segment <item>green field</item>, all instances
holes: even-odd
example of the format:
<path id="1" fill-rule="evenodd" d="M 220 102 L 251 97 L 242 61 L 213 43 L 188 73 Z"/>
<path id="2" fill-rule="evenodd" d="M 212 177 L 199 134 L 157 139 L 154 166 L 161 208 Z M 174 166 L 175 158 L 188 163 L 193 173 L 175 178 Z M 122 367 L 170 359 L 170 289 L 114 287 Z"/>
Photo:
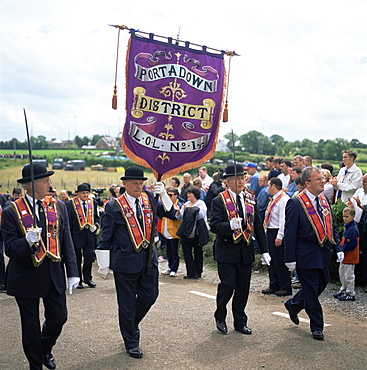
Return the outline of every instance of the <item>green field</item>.
<path id="1" fill-rule="evenodd" d="M 120 177 L 124 175 L 118 172 L 96 171 L 91 171 L 91 169 L 87 167 L 86 171 L 74 171 L 54 170 L 55 174 L 51 176 L 51 181 L 52 185 L 58 192 L 63 189 L 74 191 L 78 184 L 85 182 L 90 183 L 92 188 L 105 188 L 108 190 L 111 184 L 120 184 L 121 182 Z M 10 168 L 4 169 L 1 172 L 0 183 L 2 187 L 0 190 L 1 193 L 11 192 L 14 187 L 20 187 L 20 184 L 17 183 L 17 179 L 21 178 L 22 166 L 15 166 Z M 148 177 L 147 183 L 155 182 L 154 176 Z M 52 170 L 49 165 L 49 170 Z"/>

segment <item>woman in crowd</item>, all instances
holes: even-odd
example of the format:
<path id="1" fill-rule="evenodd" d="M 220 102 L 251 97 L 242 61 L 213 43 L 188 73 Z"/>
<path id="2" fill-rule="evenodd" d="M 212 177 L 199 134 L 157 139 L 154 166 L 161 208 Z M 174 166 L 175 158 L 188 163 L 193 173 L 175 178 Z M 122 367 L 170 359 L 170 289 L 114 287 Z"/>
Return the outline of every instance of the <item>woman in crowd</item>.
<path id="1" fill-rule="evenodd" d="M 207 207 L 203 200 L 200 199 L 200 188 L 193 186 L 187 190 L 187 197 L 188 201 L 182 206 L 180 210 L 177 210 L 176 215 L 177 219 L 183 220 L 183 224 L 197 225 L 195 227 L 199 228 L 202 223 L 198 222 L 203 219 L 204 223 L 204 231 L 200 230 L 201 234 L 209 229 L 207 222 Z M 192 236 L 186 238 L 182 237 L 181 241 L 182 245 L 183 253 L 186 265 L 187 274 L 183 279 L 196 279 L 200 278 L 203 271 L 203 246 L 206 244 L 203 244 L 197 235 L 198 229 Z M 196 223 L 195 221 L 198 214 L 198 220 Z"/>

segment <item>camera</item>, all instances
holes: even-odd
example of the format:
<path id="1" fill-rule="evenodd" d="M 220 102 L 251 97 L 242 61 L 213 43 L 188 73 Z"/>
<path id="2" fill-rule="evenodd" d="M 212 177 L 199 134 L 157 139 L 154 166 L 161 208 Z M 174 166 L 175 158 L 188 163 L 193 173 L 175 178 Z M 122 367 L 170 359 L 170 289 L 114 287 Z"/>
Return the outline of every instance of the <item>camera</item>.
<path id="1" fill-rule="evenodd" d="M 92 193 L 95 197 L 94 199 L 95 199 L 98 205 L 99 206 L 103 207 L 103 202 L 100 197 L 100 193 L 101 194 L 107 189 L 103 188 L 98 188 L 96 189 L 91 189 Z"/>

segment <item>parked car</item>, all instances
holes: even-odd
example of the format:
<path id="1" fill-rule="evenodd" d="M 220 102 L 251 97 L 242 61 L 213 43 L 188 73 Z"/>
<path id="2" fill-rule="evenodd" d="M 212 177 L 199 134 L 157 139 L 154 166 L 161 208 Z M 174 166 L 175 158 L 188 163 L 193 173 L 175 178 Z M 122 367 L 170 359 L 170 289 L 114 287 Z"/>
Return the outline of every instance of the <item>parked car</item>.
<path id="1" fill-rule="evenodd" d="M 44 165 L 46 167 L 48 167 L 48 163 L 47 159 L 34 159 L 33 158 L 32 163 L 38 163 Z"/>
<path id="2" fill-rule="evenodd" d="M 65 163 L 63 159 L 64 158 L 55 158 L 53 162 L 52 169 L 63 169 L 65 167 Z"/>
<path id="3" fill-rule="evenodd" d="M 71 160 L 67 162 L 65 166 L 65 170 L 75 170 L 73 171 L 81 170 L 85 170 L 86 166 L 86 164 L 85 160 Z"/>

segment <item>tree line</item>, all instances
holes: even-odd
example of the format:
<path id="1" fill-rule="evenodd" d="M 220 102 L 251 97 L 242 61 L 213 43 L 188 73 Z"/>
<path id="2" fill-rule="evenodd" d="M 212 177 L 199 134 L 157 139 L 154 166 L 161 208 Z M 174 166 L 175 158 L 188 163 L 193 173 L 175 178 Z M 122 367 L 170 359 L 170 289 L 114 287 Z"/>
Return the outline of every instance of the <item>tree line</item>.
<path id="1" fill-rule="evenodd" d="M 313 158 L 329 160 L 339 160 L 341 151 L 348 148 L 360 149 L 367 148 L 367 144 L 362 143 L 357 139 L 352 139 L 351 141 L 341 138 L 337 138 L 333 140 L 328 139 L 328 140 L 321 139 L 317 142 L 314 142 L 308 139 L 298 140 L 293 142 L 285 140 L 282 136 L 275 134 L 269 137 L 256 130 L 252 130 L 242 135 L 238 135 L 234 134 L 232 140 L 232 133 L 226 133 L 225 138 L 229 140 L 227 145 L 230 150 L 233 151 L 233 142 L 234 140 L 235 152 L 247 152 L 253 154 L 263 154 L 283 157 L 287 157 L 298 154 L 303 156 L 308 155 Z"/>
<path id="2" fill-rule="evenodd" d="M 348 140 L 341 138 L 337 138 L 333 140 L 329 140 L 320 139 L 317 143 L 306 138 L 302 140 L 290 141 L 285 140 L 282 136 L 275 134 L 269 137 L 256 130 L 253 130 L 241 135 L 234 134 L 232 140 L 232 133 L 227 133 L 224 137 L 229 140 L 227 146 L 232 152 L 233 148 L 233 140 L 234 138 L 235 149 L 239 154 L 243 153 L 271 155 L 275 156 L 286 157 L 299 154 L 303 156 L 308 155 L 313 158 L 329 160 L 339 160 L 341 151 L 347 148 L 360 149 L 366 149 L 367 145 L 361 142 L 357 139 Z M 98 135 L 91 137 L 81 137 L 77 135 L 74 139 L 71 147 L 81 148 L 85 145 L 94 145 L 104 136 Z M 0 149 L 28 149 L 27 141 L 21 142 L 15 138 L 8 141 L 0 141 Z M 45 136 L 39 135 L 40 136 L 30 138 L 33 149 L 47 149 L 53 146 L 47 141 Z"/>
<path id="3" fill-rule="evenodd" d="M 84 137 L 75 136 L 74 140 L 72 140 L 71 148 L 81 148 L 85 145 L 94 145 L 104 136 L 95 134 L 93 137 L 84 136 Z M 31 135 L 30 139 L 33 149 L 47 149 L 55 147 L 47 140 L 45 136 L 41 135 L 36 137 L 32 136 Z M 0 149 L 28 149 L 27 141 L 21 142 L 18 139 L 14 138 L 8 141 L 0 141 Z M 50 140 L 55 140 L 54 138 Z"/>

